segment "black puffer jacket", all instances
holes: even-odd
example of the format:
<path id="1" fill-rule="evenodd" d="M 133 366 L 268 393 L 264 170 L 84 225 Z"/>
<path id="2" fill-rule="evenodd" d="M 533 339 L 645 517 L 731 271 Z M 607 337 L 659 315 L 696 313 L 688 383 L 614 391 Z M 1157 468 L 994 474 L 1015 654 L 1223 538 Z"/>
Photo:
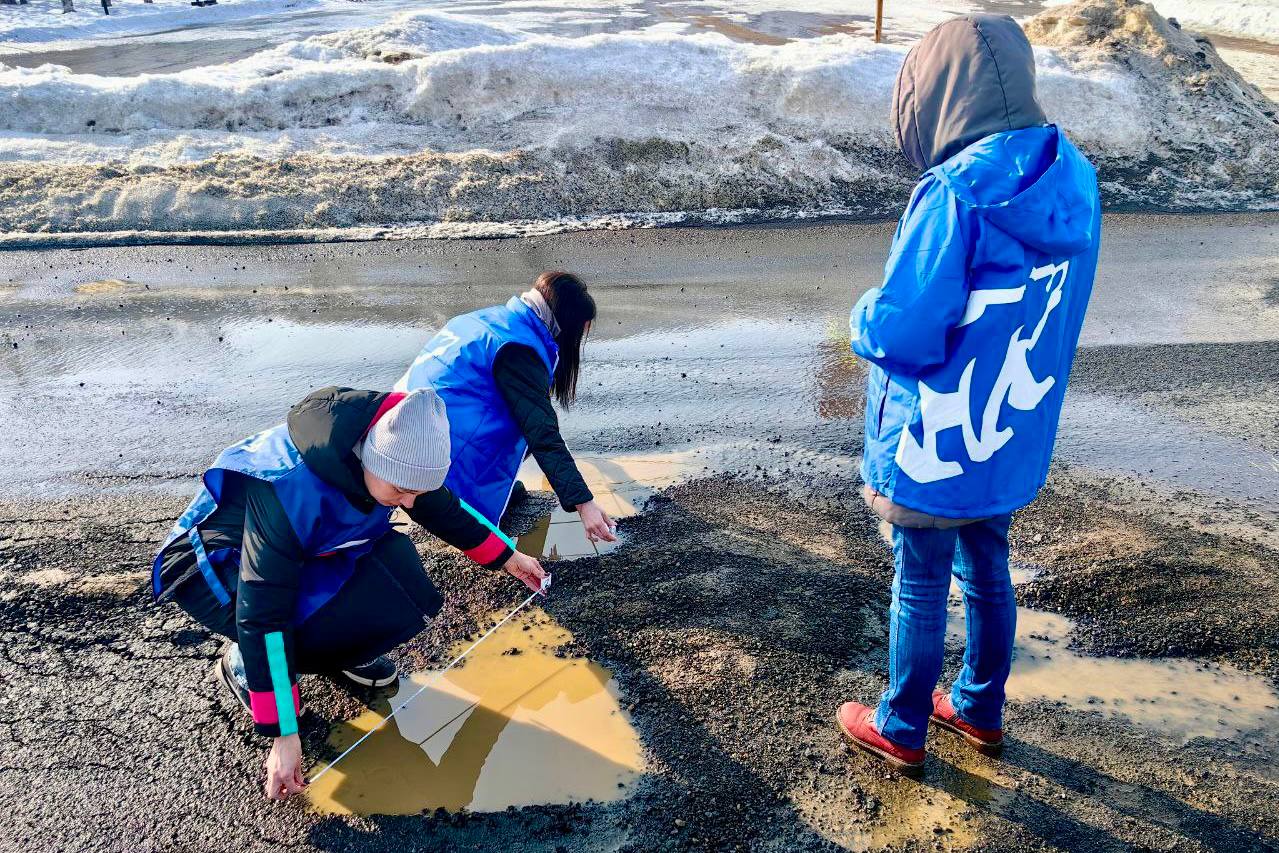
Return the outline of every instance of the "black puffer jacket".
<path id="1" fill-rule="evenodd" d="M 545 365 L 532 348 L 518 344 L 508 344 L 499 351 L 493 366 L 494 379 L 515 421 L 519 425 L 532 454 L 545 474 L 565 511 L 574 511 L 578 505 L 592 500 L 593 496 L 580 473 L 561 435 L 557 417 L 547 392 L 551 379 Z"/>
<path id="2" fill-rule="evenodd" d="M 282 637 L 290 679 L 296 681 L 293 647 L 293 623 L 303 566 L 307 557 L 271 484 L 246 476 L 229 477 L 221 504 L 199 528 L 206 550 L 237 549 L 240 553 L 239 577 L 226 579 L 234 595 L 234 621 L 251 693 L 269 692 L 273 689 L 265 642 L 267 635 L 278 632 Z M 354 451 L 388 397 L 388 393 L 329 387 L 313 392 L 292 408 L 287 419 L 289 435 L 309 469 L 326 483 L 340 491 L 352 505 L 366 513 L 377 505 L 364 486 L 362 467 Z M 463 509 L 447 487 L 418 496 L 409 515 L 415 522 L 486 567 L 501 566 L 513 551 Z M 166 550 L 161 577 L 176 578 L 171 584 L 201 583 L 189 540 L 183 536 Z M 278 735 L 278 725 L 264 722 L 255 726 L 262 735 Z M 229 613 L 200 620 L 207 624 L 231 618 Z"/>

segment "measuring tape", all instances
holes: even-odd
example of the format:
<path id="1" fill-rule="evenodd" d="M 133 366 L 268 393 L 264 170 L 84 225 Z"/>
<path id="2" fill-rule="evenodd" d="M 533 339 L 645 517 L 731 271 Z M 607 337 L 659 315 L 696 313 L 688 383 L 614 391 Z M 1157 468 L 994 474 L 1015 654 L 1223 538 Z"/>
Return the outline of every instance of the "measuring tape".
<path id="1" fill-rule="evenodd" d="M 551 574 L 547 573 L 542 579 L 539 590 L 530 595 L 454 659 L 442 670 L 436 673 L 413 694 L 376 725 L 309 780 L 308 785 L 316 782 L 372 735 L 383 728 L 396 715 L 436 682 L 497 630 L 540 595 L 545 595 L 551 584 Z"/>
<path id="2" fill-rule="evenodd" d="M 551 584 L 552 574 L 547 572 L 541 581 L 540 588 L 526 598 L 452 661 L 443 669 L 436 673 L 411 696 L 384 718 L 376 726 L 361 737 L 308 781 L 309 784 L 316 782 L 372 735 L 383 728 L 398 713 L 439 680 L 498 629 L 534 600 L 538 595 L 545 595 Z M 509 546 L 514 551 L 518 551 L 517 543 L 479 512 L 464 501 L 459 499 L 462 508 Z"/>

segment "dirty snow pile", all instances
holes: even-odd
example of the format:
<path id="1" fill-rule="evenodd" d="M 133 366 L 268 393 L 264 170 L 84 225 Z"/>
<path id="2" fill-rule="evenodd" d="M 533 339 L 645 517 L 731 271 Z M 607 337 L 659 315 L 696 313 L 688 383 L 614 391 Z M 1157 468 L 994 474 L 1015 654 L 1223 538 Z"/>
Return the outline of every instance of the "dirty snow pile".
<path id="1" fill-rule="evenodd" d="M 915 178 L 897 152 L 887 123 L 892 82 L 906 50 L 845 33 L 764 46 L 671 27 L 575 37 L 531 34 L 444 13 L 412 12 L 375 27 L 293 41 L 230 64 L 124 79 L 72 74 L 60 66 L 0 70 L 0 229 L 11 232 L 218 231 L 319 229 L 420 223 L 434 234 L 520 233 L 521 229 L 847 214 L 895 215 Z M 1046 109 L 1100 165 L 1107 203 L 1170 209 L 1279 207 L 1279 134 L 1274 105 L 1225 65 L 1213 51 L 1134 0 L 1086 0 L 1048 10 L 1026 23 L 1037 53 L 1040 93 Z"/>
<path id="2" fill-rule="evenodd" d="M 1196 31 L 1221 34 L 1270 42 L 1279 42 L 1279 2 L 1275 0 L 1154 0 L 1154 5 L 1161 15 L 1175 19 L 1182 27 Z M 1056 0 L 1045 5 L 1058 5 L 1071 0 Z"/>
<path id="3" fill-rule="evenodd" d="M 1031 42 L 1051 49 L 1055 60 L 1079 72 L 1098 67 L 1123 69 L 1134 85 L 1133 100 L 1122 108 L 1139 113 L 1145 135 L 1140 145 L 1128 150 L 1097 143 L 1086 134 L 1077 136 L 1099 169 L 1107 203 L 1177 208 L 1279 208 L 1279 109 L 1223 62 L 1209 42 L 1189 36 L 1139 0 L 1085 0 L 1045 11 L 1024 25 Z M 1068 119 L 1060 120 L 1068 130 L 1076 130 Z M 1055 115 L 1048 100 L 1049 116 Z"/>

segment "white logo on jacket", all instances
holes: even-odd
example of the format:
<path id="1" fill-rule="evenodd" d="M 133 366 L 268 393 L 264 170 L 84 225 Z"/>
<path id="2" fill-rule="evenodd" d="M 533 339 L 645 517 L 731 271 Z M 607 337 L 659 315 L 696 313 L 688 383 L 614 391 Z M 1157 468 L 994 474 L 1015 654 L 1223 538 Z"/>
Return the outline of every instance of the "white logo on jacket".
<path id="1" fill-rule="evenodd" d="M 1029 278 L 1034 282 L 1046 281 L 1044 286 L 1049 293 L 1045 308 L 1030 336 L 1024 339 L 1020 336 L 1025 327 L 1019 327 L 1012 333 L 1001 369 L 983 408 L 979 435 L 971 419 L 971 381 L 976 359 L 969 361 L 961 375 L 958 389 L 953 392 L 937 392 L 920 380 L 918 384 L 923 434 L 923 443 L 916 441 L 908 426 L 903 427 L 895 458 L 900 469 L 916 482 L 927 483 L 962 475 L 965 469 L 958 461 L 941 459 L 937 452 L 937 435 L 944 430 L 957 427 L 961 429 L 967 454 L 973 462 L 983 462 L 989 459 L 1015 435 L 1011 427 L 997 428 L 998 420 L 1005 401 L 1016 410 L 1029 411 L 1037 407 L 1055 383 L 1055 377 L 1050 375 L 1041 380 L 1032 375 L 1027 357 L 1038 342 L 1052 311 L 1060 304 L 1070 261 L 1032 268 Z M 977 290 L 970 293 L 964 316 L 958 325 L 962 327 L 979 320 L 989 307 L 1021 303 L 1027 286 L 1016 288 Z"/>

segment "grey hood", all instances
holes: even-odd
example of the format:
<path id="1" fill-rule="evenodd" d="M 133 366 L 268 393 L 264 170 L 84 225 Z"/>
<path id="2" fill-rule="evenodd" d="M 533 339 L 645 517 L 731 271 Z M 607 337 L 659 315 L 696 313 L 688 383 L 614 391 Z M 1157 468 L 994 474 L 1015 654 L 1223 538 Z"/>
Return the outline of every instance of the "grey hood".
<path id="1" fill-rule="evenodd" d="M 1020 26 L 1009 16 L 974 14 L 946 21 L 928 33 L 908 52 L 894 85 L 892 121 L 900 150 L 921 173 L 939 164 L 972 143 L 991 134 L 1043 124 L 1048 121 L 1035 96 L 1035 66 L 1032 48 Z"/>

